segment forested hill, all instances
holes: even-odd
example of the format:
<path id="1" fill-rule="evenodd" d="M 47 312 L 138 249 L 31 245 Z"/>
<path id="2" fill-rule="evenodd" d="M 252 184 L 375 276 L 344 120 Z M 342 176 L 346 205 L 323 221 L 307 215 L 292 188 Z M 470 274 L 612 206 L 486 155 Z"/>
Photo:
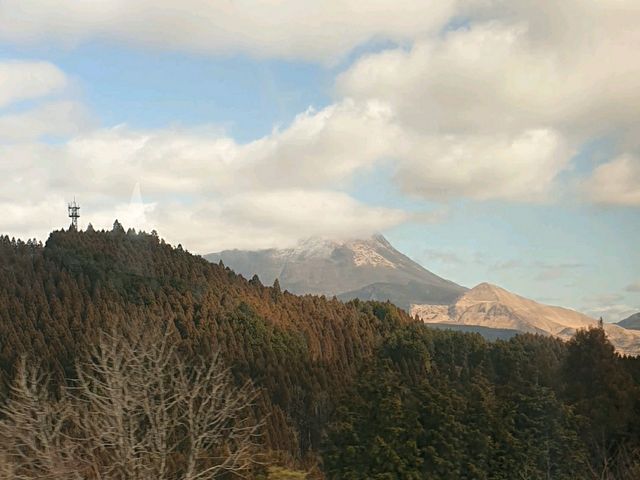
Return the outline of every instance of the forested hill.
<path id="1" fill-rule="evenodd" d="M 617 355 L 599 328 L 581 332 L 569 342 L 527 334 L 489 344 L 478 335 L 431 330 L 388 303 L 354 301 L 347 303 L 321 297 L 291 295 L 277 286 L 264 287 L 257 278 L 247 280 L 221 265 L 213 265 L 179 247 L 173 248 L 153 234 L 127 232 L 117 222 L 112 231 L 53 231 L 45 245 L 0 237 L 0 347 L 1 403 L 19 355 L 27 354 L 52 370 L 56 379 L 73 378 L 75 360 L 100 334 L 126 322 L 165 324 L 179 332 L 181 354 L 208 356 L 218 350 L 240 384 L 250 378 L 260 391 L 254 414 L 265 421 L 262 449 L 280 462 L 311 470 L 314 478 L 440 479 L 585 478 L 640 478 L 640 367 L 638 360 Z"/>
<path id="2" fill-rule="evenodd" d="M 0 239 L 0 373 L 4 387 L 16 360 L 23 352 L 42 360 L 60 374 L 70 374 L 79 351 L 96 340 L 99 331 L 108 330 L 122 319 L 130 321 L 172 322 L 180 333 L 184 348 L 198 353 L 221 352 L 239 379 L 249 377 L 269 393 L 261 399 L 263 412 L 268 418 L 268 447 L 298 455 L 318 446 L 320 427 L 327 422 L 325 406 L 348 378 L 352 377 L 359 360 L 371 356 L 384 335 L 396 326 L 412 322 L 404 312 L 388 304 L 347 304 L 314 296 L 294 296 L 275 287 L 264 287 L 257 278 L 247 281 L 224 266 L 214 265 L 177 247 L 173 248 L 153 234 L 126 232 L 117 223 L 113 231 L 57 231 L 52 233 L 44 246 L 31 241 L 25 243 L 4 237 Z"/>

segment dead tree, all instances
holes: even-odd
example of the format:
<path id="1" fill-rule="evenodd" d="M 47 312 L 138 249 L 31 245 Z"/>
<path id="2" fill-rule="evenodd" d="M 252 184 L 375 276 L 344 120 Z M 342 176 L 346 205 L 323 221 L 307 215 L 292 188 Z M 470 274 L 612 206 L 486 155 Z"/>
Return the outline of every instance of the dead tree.
<path id="1" fill-rule="evenodd" d="M 49 377 L 41 373 L 41 369 L 28 365 L 23 357 L 18 363 L 15 377 L 7 403 L 0 408 L 0 479 L 13 479 L 17 480 L 38 478 L 45 479 L 70 478 L 80 478 L 77 459 L 78 450 L 76 444 L 64 433 L 71 425 L 73 414 L 72 406 L 63 389 L 60 393 L 61 398 L 55 399 L 50 391 Z"/>
<path id="2" fill-rule="evenodd" d="M 224 474 L 245 475 L 255 458 L 256 443 L 261 425 L 254 420 L 250 412 L 255 393 L 249 384 L 237 388 L 217 355 L 210 359 L 188 359 L 176 350 L 170 336 L 147 326 L 139 326 L 125 333 L 103 334 L 86 359 L 77 363 L 77 376 L 62 391 L 60 400 L 54 400 L 43 392 L 47 391 L 43 375 L 22 373 L 16 377 L 12 399 L 3 410 L 3 418 L 0 422 L 0 434 L 10 440 L 0 445 L 0 462 L 3 455 L 9 459 L 2 468 L 23 472 L 23 476 L 8 476 L 17 479 L 48 478 L 76 478 L 122 480 L 160 480 L 164 479 L 205 480 L 218 478 Z"/>

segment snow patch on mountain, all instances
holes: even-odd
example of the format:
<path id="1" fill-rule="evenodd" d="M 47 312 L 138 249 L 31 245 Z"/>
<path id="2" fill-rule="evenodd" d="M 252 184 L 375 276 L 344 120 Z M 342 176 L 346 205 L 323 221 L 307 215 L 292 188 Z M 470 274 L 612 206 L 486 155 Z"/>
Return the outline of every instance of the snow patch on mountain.
<path id="1" fill-rule="evenodd" d="M 376 267 L 383 267 L 396 268 L 395 264 L 373 249 L 370 242 L 351 242 L 346 245 L 353 251 L 353 261 L 356 266 L 370 265 Z"/>

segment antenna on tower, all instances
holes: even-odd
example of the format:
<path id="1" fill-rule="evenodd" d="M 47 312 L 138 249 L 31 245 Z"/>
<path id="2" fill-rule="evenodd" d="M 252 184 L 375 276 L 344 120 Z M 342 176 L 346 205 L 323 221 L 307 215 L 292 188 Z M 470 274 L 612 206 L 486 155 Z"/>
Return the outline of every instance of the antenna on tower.
<path id="1" fill-rule="evenodd" d="M 76 202 L 75 198 L 74 196 L 74 200 L 68 204 L 68 215 L 72 220 L 71 226 L 77 231 L 78 229 L 78 219 L 80 216 L 80 207 Z"/>

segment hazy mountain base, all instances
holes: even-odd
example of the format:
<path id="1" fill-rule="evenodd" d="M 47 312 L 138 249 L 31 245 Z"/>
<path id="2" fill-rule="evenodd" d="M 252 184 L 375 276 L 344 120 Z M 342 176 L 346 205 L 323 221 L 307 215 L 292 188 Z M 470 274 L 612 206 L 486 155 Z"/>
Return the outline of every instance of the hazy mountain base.
<path id="1" fill-rule="evenodd" d="M 524 332 L 512 329 L 504 329 L 494 328 L 472 325 L 448 324 L 446 323 L 433 323 L 425 325 L 429 328 L 433 328 L 463 333 L 476 333 L 481 335 L 485 339 L 489 341 L 504 340 L 508 340 Z"/>
<path id="2" fill-rule="evenodd" d="M 625 359 L 616 355 L 600 330 L 586 332 L 567 344 L 552 338 L 526 335 L 489 344 L 477 335 L 430 330 L 388 303 L 352 301 L 348 304 L 311 296 L 299 297 L 282 292 L 278 284 L 270 289 L 166 244 L 155 236 L 125 231 L 117 224 L 111 232 L 54 232 L 45 246 L 0 238 L 0 372 L 5 386 L 19 356 L 26 353 L 54 371 L 54 381 L 74 376 L 74 362 L 96 339 L 97 333 L 131 317 L 136 321 L 171 324 L 179 334 L 176 348 L 188 355 L 207 358 L 216 351 L 231 368 L 238 386 L 250 379 L 259 390 L 254 414 L 266 424 L 260 440 L 266 459 L 314 470 L 314 476 L 331 478 L 424 479 L 513 479 L 525 472 L 529 478 L 606 478 L 637 479 L 640 365 L 637 359 Z"/>
<path id="3" fill-rule="evenodd" d="M 627 329 L 640 330 L 640 312 L 634 314 L 619 322 L 616 324 L 619 326 Z"/>

